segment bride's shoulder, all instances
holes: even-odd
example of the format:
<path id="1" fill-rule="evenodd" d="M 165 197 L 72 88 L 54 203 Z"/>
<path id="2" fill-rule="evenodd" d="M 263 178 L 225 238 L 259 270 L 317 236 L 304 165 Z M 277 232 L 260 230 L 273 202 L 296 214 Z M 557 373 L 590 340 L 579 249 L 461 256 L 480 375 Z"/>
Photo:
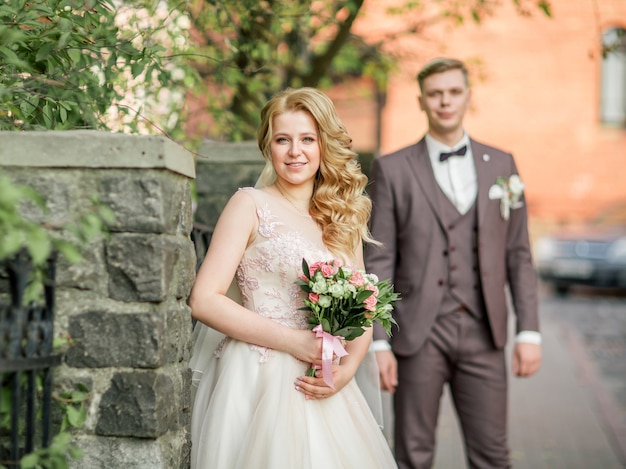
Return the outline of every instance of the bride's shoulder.
<path id="1" fill-rule="evenodd" d="M 234 195 L 242 194 L 242 196 L 252 198 L 257 205 L 267 204 L 275 201 L 275 196 L 274 196 L 266 190 L 262 188 L 248 187 L 240 187 Z"/>
<path id="2" fill-rule="evenodd" d="M 257 203 L 260 197 L 259 190 L 253 187 L 241 187 L 230 197 L 233 199 L 242 199 L 251 200 Z"/>
<path id="3" fill-rule="evenodd" d="M 238 205 L 244 205 L 249 207 L 253 206 L 259 216 L 262 212 L 265 218 L 272 217 L 277 208 L 275 197 L 270 193 L 262 189 L 249 187 L 242 187 L 235 192 L 231 198 L 232 202 Z"/>

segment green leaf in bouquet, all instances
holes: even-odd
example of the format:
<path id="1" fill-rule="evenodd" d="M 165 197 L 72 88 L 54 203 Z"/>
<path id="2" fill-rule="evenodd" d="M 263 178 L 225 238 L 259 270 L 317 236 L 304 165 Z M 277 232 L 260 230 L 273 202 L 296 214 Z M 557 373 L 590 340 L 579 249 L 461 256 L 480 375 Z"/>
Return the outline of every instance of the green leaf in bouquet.
<path id="1" fill-rule="evenodd" d="M 355 339 L 361 336 L 366 331 L 362 327 L 348 326 L 335 332 L 334 336 L 335 335 L 343 337 L 345 340 L 350 341 Z"/>
<path id="2" fill-rule="evenodd" d="M 324 331 L 327 332 L 332 333 L 329 320 L 326 318 L 322 318 L 321 320 L 321 324 Z"/>
<path id="3" fill-rule="evenodd" d="M 379 324 L 383 327 L 388 336 L 390 337 L 392 336 L 392 332 L 391 331 L 392 325 L 397 325 L 395 320 L 390 314 L 386 317 L 382 317 L 378 319 Z"/>
<path id="4" fill-rule="evenodd" d="M 311 293 L 312 290 L 309 284 L 308 283 L 301 280 L 299 280 L 295 282 L 295 283 L 300 286 L 300 287 L 306 294 Z"/>
<path id="5" fill-rule="evenodd" d="M 364 290 L 360 292 L 359 292 L 356 297 L 356 301 L 360 303 L 371 296 L 375 292 L 372 290 Z"/>
<path id="6" fill-rule="evenodd" d="M 305 259 L 303 257 L 302 263 L 302 267 L 304 276 L 308 279 L 310 280 L 311 278 L 310 273 L 309 266 Z"/>

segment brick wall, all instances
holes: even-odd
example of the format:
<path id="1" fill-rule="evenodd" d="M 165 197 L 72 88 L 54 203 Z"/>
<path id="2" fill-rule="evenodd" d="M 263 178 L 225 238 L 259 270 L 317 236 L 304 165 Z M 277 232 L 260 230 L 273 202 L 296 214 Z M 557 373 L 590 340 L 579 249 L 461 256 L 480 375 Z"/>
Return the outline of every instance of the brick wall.
<path id="1" fill-rule="evenodd" d="M 512 6 L 513 1 L 505 0 L 496 8 L 494 16 L 477 25 L 469 21 L 458 27 L 440 25 L 429 28 L 424 35 L 408 37 L 393 46 L 395 52 L 405 52 L 398 71 L 390 80 L 381 120 L 381 153 L 387 153 L 414 142 L 426 132 L 427 122 L 417 103 L 418 89 L 415 76 L 422 64 L 436 56 L 454 56 L 469 62 L 473 70 L 473 106 L 466 119 L 466 129 L 475 138 L 511 151 L 515 155 L 521 174 L 527 185 L 527 198 L 533 226 L 538 229 L 557 223 L 574 222 L 591 216 L 608 204 L 626 199 L 624 176 L 626 172 L 626 129 L 605 127 L 599 121 L 600 30 L 607 27 L 626 27 L 626 3 L 622 0 L 551 0 L 554 17 L 548 18 L 533 7 L 531 17 L 520 16 Z M 368 13 L 360 18 L 357 29 L 371 38 L 386 27 L 398 27 L 403 18 L 391 18 L 386 25 L 382 9 L 385 2 L 371 1 L 365 4 Z M 343 104 L 339 112 L 351 133 L 358 135 L 357 129 L 362 127 L 363 115 L 356 121 L 348 102 L 337 95 L 337 101 Z M 377 118 L 372 111 L 370 119 Z"/>

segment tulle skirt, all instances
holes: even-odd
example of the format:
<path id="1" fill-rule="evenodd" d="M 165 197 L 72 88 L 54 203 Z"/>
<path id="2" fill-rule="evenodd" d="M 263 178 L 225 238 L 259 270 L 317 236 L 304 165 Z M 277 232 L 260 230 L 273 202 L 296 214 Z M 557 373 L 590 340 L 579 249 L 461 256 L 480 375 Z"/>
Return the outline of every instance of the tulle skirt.
<path id="1" fill-rule="evenodd" d="M 269 361 L 260 363 L 260 354 L 245 343 L 231 339 L 223 350 L 220 357 L 210 359 L 199 382 L 192 413 L 192 469 L 384 469 L 397 467 L 387 442 L 354 379 L 337 394 L 325 400 L 306 400 L 303 394 L 294 389 L 295 378 L 305 373 L 307 365 L 282 352 L 272 351 Z"/>

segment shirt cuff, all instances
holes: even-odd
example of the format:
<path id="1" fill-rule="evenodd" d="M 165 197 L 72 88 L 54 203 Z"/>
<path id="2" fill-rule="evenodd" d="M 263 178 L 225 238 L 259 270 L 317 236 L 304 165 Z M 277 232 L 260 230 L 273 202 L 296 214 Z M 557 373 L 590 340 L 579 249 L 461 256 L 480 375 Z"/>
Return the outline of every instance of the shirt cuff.
<path id="1" fill-rule="evenodd" d="M 390 351 L 391 349 L 391 345 L 385 340 L 375 340 L 370 344 L 369 351 L 373 352 L 382 351 Z"/>
<path id="2" fill-rule="evenodd" d="M 515 339 L 515 343 L 528 343 L 540 345 L 542 341 L 542 338 L 540 333 L 536 331 L 520 331 L 517 335 Z"/>

